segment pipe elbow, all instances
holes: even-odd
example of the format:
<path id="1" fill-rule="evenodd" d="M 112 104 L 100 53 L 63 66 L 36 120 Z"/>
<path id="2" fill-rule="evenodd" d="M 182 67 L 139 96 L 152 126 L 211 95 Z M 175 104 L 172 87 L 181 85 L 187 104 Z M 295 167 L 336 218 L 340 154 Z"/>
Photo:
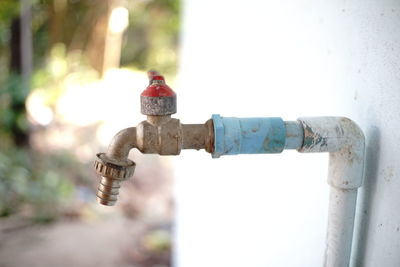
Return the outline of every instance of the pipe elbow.
<path id="1" fill-rule="evenodd" d="M 342 117 L 316 117 L 314 118 L 299 118 L 298 121 L 302 124 L 304 131 L 304 138 L 302 147 L 297 150 L 300 152 L 329 152 L 329 174 L 328 183 L 332 186 L 342 189 L 354 189 L 362 186 L 365 151 L 365 138 L 363 132 L 357 124 L 348 118 Z"/>
<path id="2" fill-rule="evenodd" d="M 344 132 L 344 136 L 341 147 L 338 151 L 330 153 L 329 158 L 329 168 L 328 183 L 332 186 L 343 189 L 356 189 L 362 186 L 364 173 L 365 147 L 365 137 L 359 126 L 351 120 L 347 118 L 341 118 L 340 127 Z"/>
<path id="3" fill-rule="evenodd" d="M 129 151 L 133 148 L 137 147 L 136 133 L 136 129 L 135 127 L 132 127 L 119 131 L 113 138 L 108 147 L 108 149 L 106 153 L 107 157 L 108 157 L 115 160 L 126 160 L 128 159 Z"/>

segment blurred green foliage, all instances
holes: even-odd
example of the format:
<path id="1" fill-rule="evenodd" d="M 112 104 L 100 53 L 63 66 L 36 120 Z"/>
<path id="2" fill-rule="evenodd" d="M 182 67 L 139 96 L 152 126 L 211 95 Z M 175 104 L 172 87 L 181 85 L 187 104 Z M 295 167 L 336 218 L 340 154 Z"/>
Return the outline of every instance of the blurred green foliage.
<path id="1" fill-rule="evenodd" d="M 131 66 L 145 71 L 149 69 L 156 69 L 165 74 L 170 75 L 176 74 L 177 69 L 179 42 L 180 18 L 180 1 L 174 0 L 154 0 L 152 1 L 131 1 L 128 7 L 130 11 L 130 26 L 126 32 L 122 50 L 121 61 L 122 65 Z"/>
<path id="2" fill-rule="evenodd" d="M 150 232 L 144 237 L 143 242 L 144 247 L 152 251 L 170 251 L 172 242 L 171 238 L 170 231 L 163 230 L 159 229 L 160 230 L 155 230 Z"/>
<path id="3" fill-rule="evenodd" d="M 23 85 L 19 71 L 11 68 L 11 49 L 14 45 L 11 39 L 13 32 L 11 25 L 19 18 L 20 2 L 15 0 L 0 0 L 0 216 L 5 216 L 28 209 L 35 221 L 47 221 L 56 218 L 59 209 L 74 193 L 75 176 L 81 175 L 80 170 L 70 171 L 79 164 L 69 153 L 63 151 L 40 154 L 26 143 L 18 143 L 19 135 L 29 136 L 33 128 L 28 122 L 25 104 L 30 89 Z M 81 79 L 94 80 L 99 78 L 97 62 L 91 59 L 90 55 L 104 36 L 99 29 L 105 25 L 100 23 L 108 17 L 110 5 L 116 0 L 32 0 L 32 16 L 33 70 L 30 88 L 39 88 L 46 93 L 46 105 L 53 108 L 65 88 L 66 77 L 72 73 L 78 74 Z M 180 2 L 176 0 L 132 0 L 125 2 L 129 12 L 129 26 L 124 35 L 121 59 L 121 65 L 141 70 L 156 69 L 167 75 L 174 75 L 177 71 L 180 11 Z M 102 53 L 94 51 L 95 56 Z"/>
<path id="4" fill-rule="evenodd" d="M 71 168 L 75 163 L 74 159 L 63 153 L 54 155 L 40 156 L 34 155 L 22 149 L 7 150 L 7 153 L 0 152 L 0 216 L 7 216 L 16 212 L 23 208 L 28 209 L 28 216 L 37 221 L 49 221 L 54 219 L 58 214 L 58 208 L 72 195 L 74 189 L 68 177 Z"/>
<path id="5" fill-rule="evenodd" d="M 57 101 L 61 95 L 65 92 L 67 84 L 72 82 L 82 84 L 96 80 L 99 78 L 99 74 L 92 68 L 86 64 L 82 53 L 77 50 L 73 52 L 68 53 L 66 46 L 62 43 L 57 43 L 50 50 L 46 66 L 36 70 L 35 74 L 32 78 L 32 87 L 36 90 L 40 90 L 44 92 L 45 96 L 45 105 L 54 109 Z"/>

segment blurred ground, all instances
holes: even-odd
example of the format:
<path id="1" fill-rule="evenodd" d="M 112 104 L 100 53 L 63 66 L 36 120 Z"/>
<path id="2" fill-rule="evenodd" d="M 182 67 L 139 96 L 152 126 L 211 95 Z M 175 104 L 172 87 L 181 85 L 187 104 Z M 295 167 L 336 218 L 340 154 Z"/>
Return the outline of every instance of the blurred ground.
<path id="1" fill-rule="evenodd" d="M 137 229 L 131 229 L 133 224 L 129 224 L 124 218 L 114 218 L 93 223 L 87 223 L 80 221 L 64 221 L 47 226 L 40 226 L 36 225 L 24 227 L 19 229 L 3 230 L 1 234 L 0 243 L 0 254 L 1 262 L 0 266 L 4 267 L 25 266 L 57 266 L 61 267 L 74 266 L 92 266 L 105 267 L 118 265 L 119 266 L 133 266 L 123 261 L 123 250 L 128 249 L 130 241 L 126 232 L 129 231 L 133 232 Z"/>
<path id="2" fill-rule="evenodd" d="M 6 224 L 12 224 L 12 222 L 3 223 L 0 235 L 0 267 L 12 267 L 29 266 L 33 267 L 50 266 L 67 267 L 74 266 L 78 267 L 143 266 L 170 266 L 169 250 L 156 251 L 157 257 L 146 245 L 146 238 L 151 238 L 145 222 L 133 221 L 122 216 L 115 216 L 105 217 L 100 220 L 87 222 L 76 220 L 63 220 L 51 225 L 23 225 L 19 228 L 7 228 Z M 168 236 L 167 229 L 159 230 L 158 234 L 164 233 Z"/>

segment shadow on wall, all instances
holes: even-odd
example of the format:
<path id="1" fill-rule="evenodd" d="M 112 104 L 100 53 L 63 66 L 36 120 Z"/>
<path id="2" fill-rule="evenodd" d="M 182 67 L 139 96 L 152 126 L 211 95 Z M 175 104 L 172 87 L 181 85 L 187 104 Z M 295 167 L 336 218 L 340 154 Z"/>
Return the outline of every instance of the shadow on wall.
<path id="1" fill-rule="evenodd" d="M 369 215 L 376 196 L 376 189 L 378 177 L 379 157 L 380 153 L 381 137 L 379 127 L 373 126 L 366 130 L 366 155 L 364 173 L 365 171 L 364 183 L 359 196 L 359 206 L 357 210 L 360 210 L 358 226 L 359 224 L 358 232 L 356 233 L 357 239 L 355 246 L 353 258 L 354 260 L 354 266 L 364 266 L 365 256 L 368 239 L 368 235 L 370 224 L 370 217 Z"/>

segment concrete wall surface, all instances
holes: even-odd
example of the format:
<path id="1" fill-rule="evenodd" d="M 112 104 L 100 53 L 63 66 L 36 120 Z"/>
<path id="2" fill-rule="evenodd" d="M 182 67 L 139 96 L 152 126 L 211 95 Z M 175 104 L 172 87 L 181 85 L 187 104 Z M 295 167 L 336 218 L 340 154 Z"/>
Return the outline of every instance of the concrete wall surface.
<path id="1" fill-rule="evenodd" d="M 205 122 L 214 112 L 223 116 L 248 117 L 252 116 L 279 117 L 290 120 L 305 116 L 346 116 L 359 123 L 366 136 L 366 156 L 365 183 L 359 195 L 353 261 L 354 266 L 400 266 L 400 40 L 400 1 L 390 0 L 317 1 L 313 0 L 287 1 L 237 1 L 185 0 L 179 87 L 175 89 L 178 95 L 178 117 L 185 123 Z M 301 154 L 294 151 L 286 151 L 277 155 L 249 155 L 229 156 L 213 159 L 205 152 L 184 151 L 180 157 L 174 158 L 177 178 L 175 191 L 177 200 L 175 262 L 177 267 L 294 266 L 322 266 L 324 251 L 329 187 L 326 182 L 327 154 Z"/>

